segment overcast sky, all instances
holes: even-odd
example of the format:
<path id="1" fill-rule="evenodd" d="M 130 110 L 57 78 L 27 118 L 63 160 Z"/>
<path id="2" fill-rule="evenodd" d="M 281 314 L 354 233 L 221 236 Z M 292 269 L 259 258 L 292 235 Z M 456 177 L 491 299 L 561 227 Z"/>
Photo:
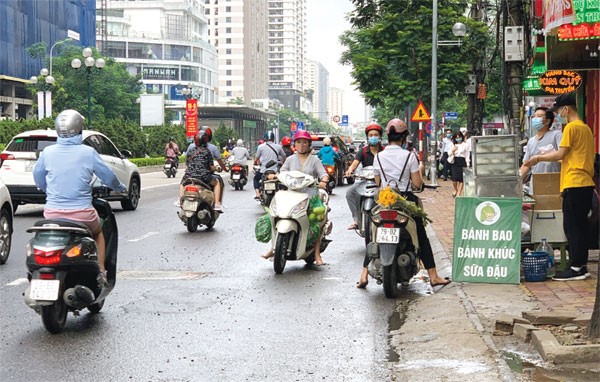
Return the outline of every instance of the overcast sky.
<path id="1" fill-rule="evenodd" d="M 350 67 L 339 64 L 339 60 L 343 49 L 338 37 L 346 30 L 350 29 L 350 25 L 346 18 L 347 13 L 354 9 L 350 0 L 307 0 L 308 29 L 307 34 L 307 50 L 308 58 L 320 62 L 329 71 L 329 86 L 344 89 L 345 105 L 344 113 L 348 114 L 350 123 L 364 121 L 364 104 L 358 92 L 354 91 L 351 84 Z"/>

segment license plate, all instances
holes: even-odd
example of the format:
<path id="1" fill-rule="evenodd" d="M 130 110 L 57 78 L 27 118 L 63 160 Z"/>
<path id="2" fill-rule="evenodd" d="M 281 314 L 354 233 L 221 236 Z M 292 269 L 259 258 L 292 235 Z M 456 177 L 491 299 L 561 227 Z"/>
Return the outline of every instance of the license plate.
<path id="1" fill-rule="evenodd" d="M 233 174 L 232 177 L 233 180 L 239 180 L 240 178 L 240 174 Z"/>
<path id="2" fill-rule="evenodd" d="M 198 206 L 198 201 L 183 200 L 182 209 L 185 210 L 192 211 L 196 211 L 196 210 Z"/>
<path id="3" fill-rule="evenodd" d="M 59 292 L 60 286 L 60 280 L 46 280 L 34 279 L 31 280 L 30 291 L 29 295 L 30 299 L 35 300 L 54 301 L 58 299 Z"/>
<path id="4" fill-rule="evenodd" d="M 392 228 L 378 227 L 376 235 L 376 243 L 386 243 L 395 244 L 399 242 L 400 228 Z"/>
<path id="5" fill-rule="evenodd" d="M 276 188 L 276 184 L 272 182 L 268 182 L 264 184 L 265 191 L 266 190 L 275 190 Z"/>
<path id="6" fill-rule="evenodd" d="M 169 164 L 165 164 L 164 167 L 166 169 L 170 169 L 171 167 L 171 165 Z"/>

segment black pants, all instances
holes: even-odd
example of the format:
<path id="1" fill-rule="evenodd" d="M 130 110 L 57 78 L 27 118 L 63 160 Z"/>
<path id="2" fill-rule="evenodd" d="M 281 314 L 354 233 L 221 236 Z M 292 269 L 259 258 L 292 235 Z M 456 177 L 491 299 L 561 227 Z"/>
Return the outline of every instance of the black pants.
<path id="1" fill-rule="evenodd" d="M 593 187 L 583 187 L 579 188 L 570 188 L 564 189 L 562 194 L 563 200 L 562 204 L 563 216 L 563 227 L 569 246 L 569 262 L 571 267 L 581 267 L 586 265 L 588 260 L 589 240 L 588 214 L 592 207 Z"/>
<path id="2" fill-rule="evenodd" d="M 260 171 L 256 171 L 254 175 L 253 182 L 254 189 L 256 190 L 260 189 L 260 182 L 262 177 L 262 173 Z"/>
<path id="3" fill-rule="evenodd" d="M 450 168 L 451 164 L 447 162 L 448 156 L 449 156 L 447 152 L 444 152 L 442 155 L 441 162 L 443 166 L 441 176 L 446 179 L 449 177 Z"/>

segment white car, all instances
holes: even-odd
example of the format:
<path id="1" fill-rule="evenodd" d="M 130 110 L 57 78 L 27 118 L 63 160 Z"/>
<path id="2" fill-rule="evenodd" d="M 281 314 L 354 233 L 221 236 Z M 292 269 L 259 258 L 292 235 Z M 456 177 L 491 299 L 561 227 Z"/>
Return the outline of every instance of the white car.
<path id="1" fill-rule="evenodd" d="M 55 129 L 27 131 L 17 135 L 10 141 L 0 156 L 1 165 L 0 170 L 0 178 L 6 185 L 10 193 L 14 212 L 19 205 L 26 204 L 45 204 L 45 194 L 37 188 L 34 182 L 32 171 L 39 155 L 45 147 L 56 144 L 57 135 Z M 135 210 L 138 205 L 141 189 L 140 174 L 136 165 L 130 162 L 127 158 L 132 156 L 128 150 L 119 151 L 109 138 L 97 131 L 89 130 L 82 130 L 83 143 L 95 149 L 107 165 L 111 168 L 118 178 L 127 188 L 128 194 L 112 193 L 104 199 L 111 201 L 120 201 L 123 210 Z"/>
<path id="2" fill-rule="evenodd" d="M 10 194 L 7 187 L 0 180 L 0 264 L 5 264 L 10 253 L 13 229 L 13 209 Z"/>

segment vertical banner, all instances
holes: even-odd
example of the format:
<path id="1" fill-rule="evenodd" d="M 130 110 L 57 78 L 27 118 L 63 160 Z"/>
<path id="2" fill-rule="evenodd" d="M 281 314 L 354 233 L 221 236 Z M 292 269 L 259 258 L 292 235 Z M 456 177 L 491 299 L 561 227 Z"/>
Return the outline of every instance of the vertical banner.
<path id="1" fill-rule="evenodd" d="M 197 103 L 197 99 L 190 98 L 186 100 L 186 137 L 193 138 L 197 134 L 198 130 L 198 116 Z"/>
<path id="2" fill-rule="evenodd" d="M 491 283 L 519 284 L 520 279 L 521 217 L 522 200 L 518 198 L 493 198 L 459 197 L 456 201 L 454 226 L 453 267 L 453 281 Z"/>
<path id="3" fill-rule="evenodd" d="M 44 99 L 44 92 L 38 90 L 37 95 L 38 115 L 38 120 L 40 120 L 44 118 L 44 110 L 45 106 Z"/>
<path id="4" fill-rule="evenodd" d="M 52 103 L 51 105 L 52 93 L 49 91 L 47 91 L 44 98 L 45 98 L 45 118 L 51 118 L 52 116 Z"/>

